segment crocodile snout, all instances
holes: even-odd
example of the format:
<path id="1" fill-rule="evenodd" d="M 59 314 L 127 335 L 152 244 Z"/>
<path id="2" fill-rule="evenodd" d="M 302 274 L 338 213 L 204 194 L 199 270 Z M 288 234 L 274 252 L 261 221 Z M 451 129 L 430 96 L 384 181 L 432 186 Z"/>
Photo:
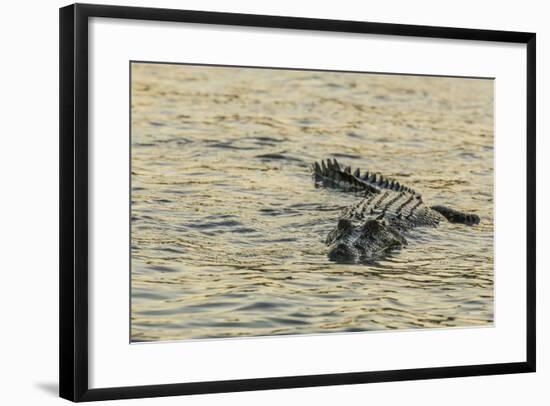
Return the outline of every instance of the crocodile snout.
<path id="1" fill-rule="evenodd" d="M 356 250 L 352 249 L 348 245 L 340 243 L 333 246 L 329 248 L 328 255 L 329 260 L 337 262 L 353 262 L 356 258 Z"/>

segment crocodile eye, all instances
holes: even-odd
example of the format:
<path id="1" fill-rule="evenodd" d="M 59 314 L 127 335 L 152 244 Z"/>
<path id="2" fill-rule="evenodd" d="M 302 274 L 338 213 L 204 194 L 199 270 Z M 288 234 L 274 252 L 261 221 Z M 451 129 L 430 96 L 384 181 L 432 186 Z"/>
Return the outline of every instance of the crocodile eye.
<path id="1" fill-rule="evenodd" d="M 369 220 L 363 225 L 362 232 L 365 234 L 372 234 L 376 233 L 380 231 L 382 227 L 381 223 L 377 220 Z"/>
<path id="2" fill-rule="evenodd" d="M 348 219 L 340 219 L 337 226 L 338 230 L 343 231 L 344 231 L 348 230 L 352 228 L 352 222 Z"/>

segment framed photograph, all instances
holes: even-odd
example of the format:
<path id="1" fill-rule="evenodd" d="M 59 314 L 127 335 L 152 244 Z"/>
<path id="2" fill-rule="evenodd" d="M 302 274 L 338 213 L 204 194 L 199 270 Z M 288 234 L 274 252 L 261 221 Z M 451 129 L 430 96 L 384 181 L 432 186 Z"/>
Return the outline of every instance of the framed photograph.
<path id="1" fill-rule="evenodd" d="M 531 372 L 535 372 L 535 33 L 530 33 L 242 14 L 77 4 L 60 9 L 60 396 L 73 401 L 85 401 Z"/>

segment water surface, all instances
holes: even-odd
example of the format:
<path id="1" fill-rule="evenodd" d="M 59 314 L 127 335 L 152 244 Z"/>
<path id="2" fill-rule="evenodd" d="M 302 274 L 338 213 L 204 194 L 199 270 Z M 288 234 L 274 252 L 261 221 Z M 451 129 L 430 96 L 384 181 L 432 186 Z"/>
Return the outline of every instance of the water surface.
<path id="1" fill-rule="evenodd" d="M 131 289 L 131 341 L 172 340 L 204 338 L 490 325 L 493 321 L 493 80 L 472 79 L 133 63 L 132 67 L 131 174 Z M 444 223 L 436 229 L 416 229 L 407 247 L 374 264 L 337 264 L 328 261 L 324 241 L 343 207 L 358 200 L 354 194 L 314 187 L 309 165 L 323 158 L 335 158 L 348 165 L 383 173 L 419 191 L 427 204 L 442 204 L 479 214 L 482 224 L 472 227 Z"/>

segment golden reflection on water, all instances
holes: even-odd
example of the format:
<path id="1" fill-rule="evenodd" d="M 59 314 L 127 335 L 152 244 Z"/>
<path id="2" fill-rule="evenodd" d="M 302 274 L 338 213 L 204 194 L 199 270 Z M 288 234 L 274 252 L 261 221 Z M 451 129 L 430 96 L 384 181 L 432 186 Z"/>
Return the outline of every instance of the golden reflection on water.
<path id="1" fill-rule="evenodd" d="M 173 340 L 209 337 L 247 336 L 488 325 L 493 322 L 493 80 L 475 79 L 132 63 L 132 159 L 131 335 L 133 341 Z M 377 171 L 419 190 L 428 204 L 443 204 L 480 215 L 482 222 L 475 227 L 443 223 L 438 229 L 415 229 L 407 247 L 372 265 L 333 264 L 327 260 L 324 239 L 335 223 L 341 208 L 358 200 L 358 196 L 314 187 L 308 165 L 329 156 L 354 167 Z"/>

